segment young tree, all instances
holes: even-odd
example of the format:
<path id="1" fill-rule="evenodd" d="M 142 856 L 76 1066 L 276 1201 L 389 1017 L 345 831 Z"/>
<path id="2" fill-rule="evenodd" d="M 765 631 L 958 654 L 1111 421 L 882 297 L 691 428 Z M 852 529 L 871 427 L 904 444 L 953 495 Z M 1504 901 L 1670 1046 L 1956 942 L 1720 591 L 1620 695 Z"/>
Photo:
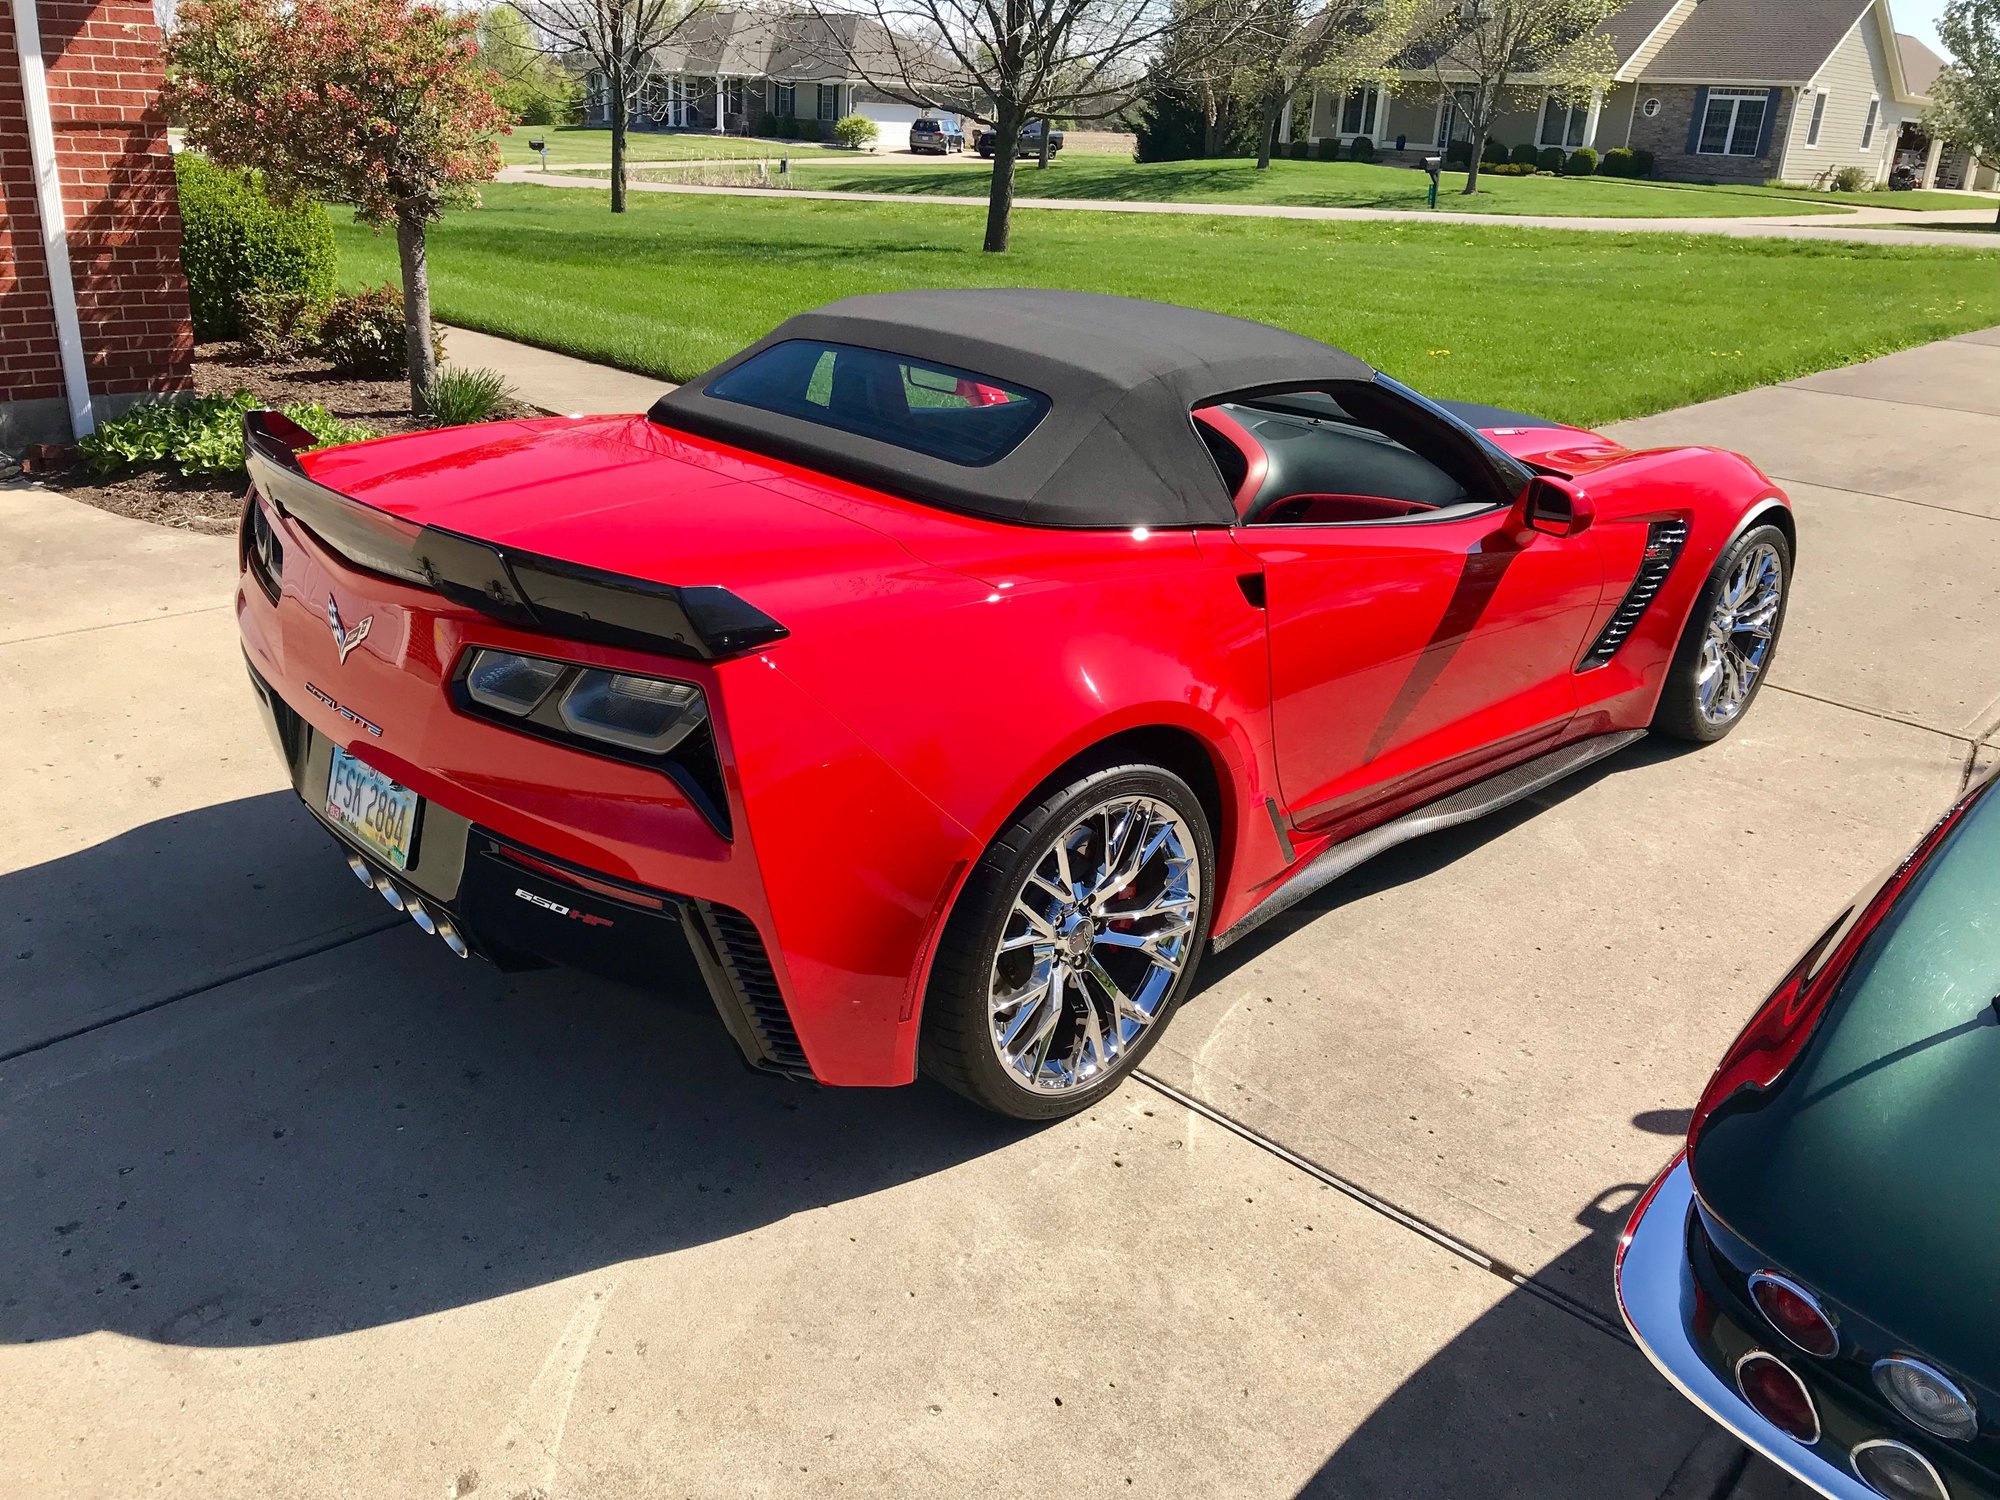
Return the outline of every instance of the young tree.
<path id="1" fill-rule="evenodd" d="M 1269 168 L 1273 135 L 1284 112 L 1322 88 L 1337 98 L 1366 83 L 1388 89 L 1397 79 L 1388 64 L 1410 39 L 1423 0 L 1260 0 L 1257 30 L 1263 42 L 1236 74 L 1236 89 L 1256 110 L 1259 123 L 1258 169 Z"/>
<path id="2" fill-rule="evenodd" d="M 1445 115 L 1462 114 L 1471 132 L 1471 154 L 1464 193 L 1476 193 L 1483 152 L 1497 114 L 1511 96 L 1530 102 L 1546 90 L 1569 104 L 1581 104 L 1609 84 L 1616 65 L 1615 48 L 1600 27 L 1628 0 L 1469 0 L 1446 8 L 1433 29 L 1411 49 L 1433 73 L 1441 96 L 1452 101 Z"/>
<path id="3" fill-rule="evenodd" d="M 1987 163 L 2000 162 L 2000 0 L 1948 0 L 1937 30 L 1954 60 L 1942 71 L 1930 88 L 1932 103 L 1925 117 L 1925 127 L 1932 135 L 1973 150 Z M 1995 229 L 2000 231 L 2000 215 L 1996 215 Z"/>
<path id="4" fill-rule="evenodd" d="M 491 137 L 506 126 L 494 96 L 500 79 L 477 60 L 476 16 L 449 16 L 435 5 L 404 0 L 184 0 L 165 44 L 167 108 L 187 125 L 189 146 L 223 165 L 259 168 L 274 193 L 351 204 L 362 222 L 395 229 L 402 277 L 412 409 L 420 412 L 435 374 L 425 230 L 450 204 L 476 200 L 475 185 L 494 177 L 500 158 Z"/>
<path id="5" fill-rule="evenodd" d="M 714 10 L 717 0 L 508 0 L 535 32 L 548 39 L 556 51 L 582 61 L 603 78 L 611 128 L 610 209 L 615 213 L 625 212 L 627 199 L 626 152 L 630 116 L 654 70 L 652 53 L 681 36 L 698 18 Z"/>
<path id="6" fill-rule="evenodd" d="M 1228 44 L 1254 24 L 1254 12 L 1239 0 L 803 0 L 847 65 L 879 93 L 922 109 L 954 110 L 991 126 L 995 139 L 983 249 L 997 253 L 1008 249 L 1019 134 L 1035 119 L 1097 120 L 1124 110 L 1143 92 L 1148 62 L 1171 43 L 1188 58 Z"/>
<path id="7" fill-rule="evenodd" d="M 502 85 L 497 98 L 511 121 L 518 124 L 546 126 L 571 122 L 579 102 L 580 86 L 573 74 L 555 61 L 539 43 L 518 11 L 505 3 L 488 6 L 479 16 L 478 40 L 481 58 L 501 76 Z"/>

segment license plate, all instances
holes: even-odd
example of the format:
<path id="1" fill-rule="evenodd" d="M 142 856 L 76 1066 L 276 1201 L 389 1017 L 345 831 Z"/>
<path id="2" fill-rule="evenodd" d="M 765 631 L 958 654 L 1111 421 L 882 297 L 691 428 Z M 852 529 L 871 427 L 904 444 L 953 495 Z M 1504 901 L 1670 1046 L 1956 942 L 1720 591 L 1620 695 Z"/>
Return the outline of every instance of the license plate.
<path id="1" fill-rule="evenodd" d="M 326 812 L 329 819 L 398 870 L 407 868 L 421 797 L 337 746 L 333 748 L 326 798 Z"/>

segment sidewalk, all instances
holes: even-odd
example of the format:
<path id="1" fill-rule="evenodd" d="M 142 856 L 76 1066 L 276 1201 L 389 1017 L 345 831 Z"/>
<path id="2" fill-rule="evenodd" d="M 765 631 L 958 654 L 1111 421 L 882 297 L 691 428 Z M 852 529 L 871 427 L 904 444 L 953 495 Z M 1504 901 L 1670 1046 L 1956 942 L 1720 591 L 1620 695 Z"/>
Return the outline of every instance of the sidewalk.
<path id="1" fill-rule="evenodd" d="M 1157 202 L 1015 197 L 1015 208 L 1134 214 L 1168 214 L 1323 221 L 1377 221 L 1536 228 L 1608 233 L 1685 233 L 1741 238 L 1788 238 L 2000 250 L 2000 232 L 1988 236 L 1920 225 L 1991 223 L 1994 214 L 1990 207 L 1930 214 L 1899 214 L 1883 209 L 1857 208 L 1851 218 L 1781 216 L 1719 219 L 1687 218 L 1598 218 L 1539 215 L 1483 214 L 1287 205 Z M 985 208 L 985 195 L 887 193 L 683 185 L 632 180 L 627 191 L 908 205 L 921 204 Z M 606 189 L 604 180 L 509 166 L 500 173 L 499 181 L 532 183 L 547 187 Z"/>
<path id="2" fill-rule="evenodd" d="M 551 414 L 568 415 L 643 412 L 672 385 L 655 377 L 643 376 L 467 329 L 446 326 L 446 353 L 451 364 L 471 368 L 492 368 L 504 375 L 520 400 Z"/>

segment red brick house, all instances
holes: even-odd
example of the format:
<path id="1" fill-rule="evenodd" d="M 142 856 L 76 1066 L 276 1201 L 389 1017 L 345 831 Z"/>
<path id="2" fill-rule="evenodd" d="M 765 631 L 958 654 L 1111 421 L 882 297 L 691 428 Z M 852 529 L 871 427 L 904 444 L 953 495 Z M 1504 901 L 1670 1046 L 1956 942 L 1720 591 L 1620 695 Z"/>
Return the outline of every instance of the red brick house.
<path id="1" fill-rule="evenodd" d="M 18 452 L 29 442 L 66 440 L 146 396 L 188 387 L 193 335 L 180 259 L 180 228 L 173 168 L 160 101 L 159 31 L 150 0 L 7 0 L 8 19 L 0 24 L 0 450 Z"/>

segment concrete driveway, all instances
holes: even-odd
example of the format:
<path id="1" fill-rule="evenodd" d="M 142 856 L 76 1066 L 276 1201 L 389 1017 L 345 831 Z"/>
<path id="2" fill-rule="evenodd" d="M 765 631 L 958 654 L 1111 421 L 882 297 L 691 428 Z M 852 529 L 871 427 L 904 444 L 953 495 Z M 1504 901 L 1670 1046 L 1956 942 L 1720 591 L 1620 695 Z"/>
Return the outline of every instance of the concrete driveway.
<path id="1" fill-rule="evenodd" d="M 1772 689 L 1726 744 L 1693 754 L 1642 745 L 1508 814 L 1385 856 L 1217 962 L 1138 1082 L 1086 1118 L 1036 1132 L 988 1122 L 930 1086 L 884 1094 L 819 1091 L 745 1075 L 701 1002 L 666 1003 L 566 973 L 507 977 L 452 958 L 358 887 L 290 794 L 254 717 L 233 634 L 231 544 L 130 523 L 26 489 L 0 495 L 0 1119 L 0 1490 L 20 1495 L 553 1497 L 911 1495 L 1685 1497 L 1776 1493 L 1623 1340 L 1609 1294 L 1610 1252 L 1630 1198 L 1670 1152 L 1709 1068 L 1769 984 L 1869 872 L 1899 853 L 1963 785 L 2000 712 L 1987 609 L 2000 581 L 2000 330 L 1623 426 L 1628 442 L 1722 441 L 1758 457 L 1798 499 L 1803 564 Z"/>

